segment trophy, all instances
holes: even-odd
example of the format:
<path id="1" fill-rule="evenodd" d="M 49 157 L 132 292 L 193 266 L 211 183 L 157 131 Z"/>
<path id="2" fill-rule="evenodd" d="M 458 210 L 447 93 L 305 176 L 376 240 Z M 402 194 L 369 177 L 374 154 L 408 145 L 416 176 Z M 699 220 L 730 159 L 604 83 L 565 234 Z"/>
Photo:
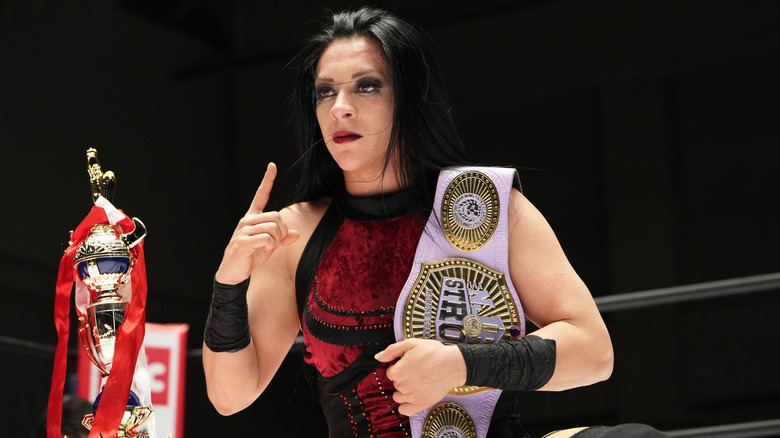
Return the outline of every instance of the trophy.
<path id="1" fill-rule="evenodd" d="M 89 302 L 84 313 L 79 315 L 79 339 L 89 359 L 102 373 L 104 378 L 108 377 L 114 364 L 117 335 L 128 311 L 130 302 L 120 292 L 120 287 L 129 281 L 137 259 L 136 246 L 146 237 L 146 228 L 140 220 L 134 217 L 131 221 L 122 215 L 124 220 L 117 223 L 100 223 L 92 226 L 87 236 L 77 247 L 73 264 L 78 277 L 89 293 Z M 148 438 L 150 433 L 143 428 L 153 411 L 151 406 L 143 406 L 135 393 L 130 390 L 127 406 L 116 436 L 120 438 L 133 437 Z M 103 203 L 110 205 L 116 179 L 112 171 L 102 173 L 95 148 L 89 148 L 86 153 L 93 201 L 96 205 Z M 84 417 L 83 425 L 91 431 L 95 417 L 93 413 Z M 102 390 L 92 406 L 95 413 L 103 393 Z"/>

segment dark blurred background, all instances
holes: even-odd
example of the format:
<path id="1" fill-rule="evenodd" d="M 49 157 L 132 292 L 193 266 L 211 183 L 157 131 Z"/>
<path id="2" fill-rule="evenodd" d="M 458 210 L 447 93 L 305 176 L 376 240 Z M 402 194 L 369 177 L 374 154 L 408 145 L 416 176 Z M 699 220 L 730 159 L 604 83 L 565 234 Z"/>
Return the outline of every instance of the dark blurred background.
<path id="1" fill-rule="evenodd" d="M 57 341 L 52 316 L 56 275 L 64 240 L 91 208 L 84 150 L 96 146 L 104 170 L 113 170 L 118 178 L 115 205 L 144 220 L 150 232 L 145 244 L 149 283 L 148 322 L 190 324 L 185 433 L 188 437 L 227 436 L 325 436 L 322 419 L 310 388 L 300 378 L 301 351 L 292 352 L 270 389 L 247 410 L 231 417 L 220 417 L 207 400 L 198 348 L 210 298 L 212 277 L 236 222 L 245 210 L 269 160 L 279 163 L 281 175 L 275 188 L 275 205 L 281 206 L 295 190 L 297 155 L 286 120 L 293 73 L 285 68 L 302 38 L 313 30 L 326 5 L 335 10 L 363 5 L 350 1 L 153 0 L 0 0 L 0 137 L 1 225 L 0 412 L 6 430 L 26 432 L 46 404 L 54 351 L 16 346 L 18 340 L 53 347 Z M 526 194 L 550 220 L 570 259 L 596 296 L 780 272 L 778 217 L 778 116 L 780 112 L 780 1 L 398 0 L 374 2 L 421 25 L 435 39 L 467 148 L 482 163 L 518 166 Z M 667 430 L 778 418 L 780 395 L 777 315 L 780 301 L 777 290 L 605 314 L 616 350 L 616 370 L 608 382 L 563 393 L 528 393 L 525 423 L 535 435 L 566 426 L 642 421 Z"/>

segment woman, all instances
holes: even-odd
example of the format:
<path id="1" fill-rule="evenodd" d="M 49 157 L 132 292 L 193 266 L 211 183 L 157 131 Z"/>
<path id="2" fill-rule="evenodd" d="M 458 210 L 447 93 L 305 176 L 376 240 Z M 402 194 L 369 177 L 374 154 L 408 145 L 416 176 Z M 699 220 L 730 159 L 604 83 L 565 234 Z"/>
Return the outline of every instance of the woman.
<path id="1" fill-rule="evenodd" d="M 396 343 L 387 335 L 397 297 L 411 269 L 415 248 L 431 209 L 436 178 L 441 168 L 468 163 L 450 115 L 442 79 L 428 42 L 414 26 L 378 9 L 365 8 L 336 15 L 321 33 L 308 41 L 298 58 L 298 82 L 293 101 L 293 114 L 305 158 L 298 202 L 278 212 L 264 211 L 278 169 L 270 164 L 246 215 L 239 221 L 216 274 L 212 307 L 204 338 L 204 362 L 209 398 L 220 413 L 229 415 L 250 405 L 266 388 L 299 333 L 303 329 L 308 361 L 318 372 L 323 407 L 332 437 L 360 436 L 411 437 L 408 417 L 433 406 L 452 388 L 471 382 L 485 360 L 461 346 L 446 345 L 434 340 L 410 339 Z M 571 267 L 547 222 L 519 191 L 512 190 L 509 206 L 509 272 L 527 317 L 540 328 L 528 337 L 546 356 L 536 381 L 502 389 L 563 390 L 604 380 L 612 373 L 612 351 L 610 337 L 588 290 Z M 505 391 L 496 407 L 490 433 L 505 436 L 526 436 L 515 418 L 514 392 Z M 556 432 L 555 437 L 573 436 L 577 430 Z M 521 374 L 522 363 L 511 362 Z"/>

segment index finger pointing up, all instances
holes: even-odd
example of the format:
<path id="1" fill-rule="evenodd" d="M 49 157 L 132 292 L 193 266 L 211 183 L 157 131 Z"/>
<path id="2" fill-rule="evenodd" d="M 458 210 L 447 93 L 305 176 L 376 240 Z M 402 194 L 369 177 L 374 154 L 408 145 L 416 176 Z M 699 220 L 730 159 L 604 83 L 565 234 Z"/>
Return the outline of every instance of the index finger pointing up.
<path id="1" fill-rule="evenodd" d="M 271 190 L 277 173 L 277 169 L 275 164 L 272 161 L 268 166 L 263 178 L 258 188 L 247 213 L 250 214 L 258 214 L 263 212 L 269 199 Z"/>

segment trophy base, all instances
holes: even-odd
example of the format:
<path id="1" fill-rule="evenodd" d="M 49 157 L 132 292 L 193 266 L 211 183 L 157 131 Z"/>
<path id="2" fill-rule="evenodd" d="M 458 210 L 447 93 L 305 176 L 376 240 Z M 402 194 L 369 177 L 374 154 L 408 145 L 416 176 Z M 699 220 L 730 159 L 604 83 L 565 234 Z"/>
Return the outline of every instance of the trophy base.
<path id="1" fill-rule="evenodd" d="M 119 438 L 150 438 L 149 432 L 142 427 L 151 416 L 153 412 L 152 406 L 144 406 L 140 405 L 140 401 L 136 394 L 130 391 L 125 412 L 119 426 L 116 437 Z M 93 414 L 86 414 L 81 424 L 90 431 L 92 429 L 94 421 L 94 412 L 96 412 L 102 395 L 102 390 L 98 395 L 93 404 Z"/>

